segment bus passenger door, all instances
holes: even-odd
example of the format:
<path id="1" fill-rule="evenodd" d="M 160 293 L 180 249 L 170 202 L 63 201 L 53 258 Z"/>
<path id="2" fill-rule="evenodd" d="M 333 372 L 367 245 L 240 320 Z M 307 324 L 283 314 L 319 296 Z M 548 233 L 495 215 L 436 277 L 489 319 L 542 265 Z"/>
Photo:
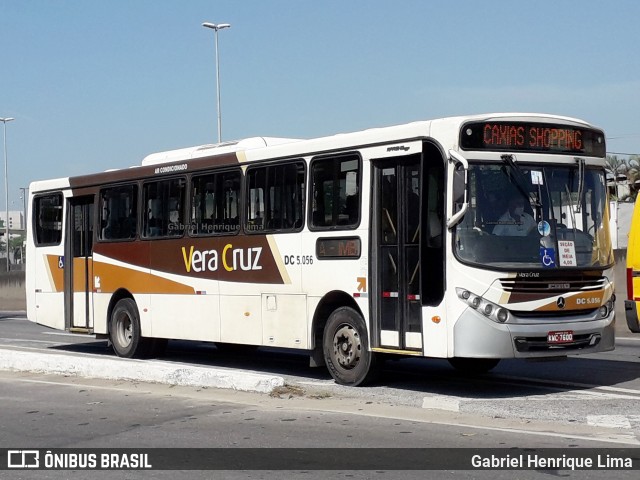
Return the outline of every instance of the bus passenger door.
<path id="1" fill-rule="evenodd" d="M 372 218 L 372 250 L 370 257 L 373 261 L 371 278 L 373 279 L 373 305 L 374 318 L 372 323 L 378 334 L 377 343 L 380 347 L 401 350 L 422 350 L 422 332 L 420 286 L 420 187 L 420 155 L 413 155 L 402 158 L 395 157 L 392 161 L 375 162 L 373 167 L 374 183 Z"/>
<path id="2" fill-rule="evenodd" d="M 69 198 L 68 220 L 66 234 L 64 283 L 65 287 L 65 326 L 66 330 L 89 331 L 93 326 L 93 268 L 92 257 L 94 221 L 94 197 Z"/>

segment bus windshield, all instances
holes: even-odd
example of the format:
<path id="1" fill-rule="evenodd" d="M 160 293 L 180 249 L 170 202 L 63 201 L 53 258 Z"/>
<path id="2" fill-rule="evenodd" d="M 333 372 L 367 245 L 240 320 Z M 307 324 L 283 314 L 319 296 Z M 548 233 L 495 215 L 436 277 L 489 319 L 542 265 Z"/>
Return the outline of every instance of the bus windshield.
<path id="1" fill-rule="evenodd" d="M 505 155 L 500 163 L 469 162 L 469 209 L 454 231 L 454 249 L 457 257 L 463 262 L 487 268 L 518 270 L 527 269 L 602 269 L 612 265 L 613 259 L 609 229 L 609 217 L 604 170 L 586 168 L 582 159 L 574 165 L 516 165 L 511 156 Z"/>

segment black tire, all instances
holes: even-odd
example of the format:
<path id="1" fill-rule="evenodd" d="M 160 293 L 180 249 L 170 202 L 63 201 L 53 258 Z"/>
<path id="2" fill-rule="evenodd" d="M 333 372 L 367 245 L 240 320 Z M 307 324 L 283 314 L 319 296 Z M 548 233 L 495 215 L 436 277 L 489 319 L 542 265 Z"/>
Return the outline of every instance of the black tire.
<path id="1" fill-rule="evenodd" d="M 449 363 L 457 370 L 466 374 L 480 374 L 488 372 L 498 365 L 501 359 L 478 358 L 453 357 L 448 359 Z"/>
<path id="2" fill-rule="evenodd" d="M 149 355 L 152 344 L 149 339 L 142 337 L 139 318 L 139 313 L 135 301 L 129 298 L 125 298 L 118 301 L 111 314 L 109 326 L 109 335 L 112 346 L 117 356 L 127 358 L 142 358 Z"/>
<path id="3" fill-rule="evenodd" d="M 367 331 L 364 321 L 360 315 L 353 309 L 349 307 L 341 307 L 332 312 L 328 319 L 324 330 L 323 341 L 323 347 L 325 363 L 331 375 L 338 384 L 352 386 L 359 386 L 373 381 L 379 373 L 376 354 L 369 349 Z"/>

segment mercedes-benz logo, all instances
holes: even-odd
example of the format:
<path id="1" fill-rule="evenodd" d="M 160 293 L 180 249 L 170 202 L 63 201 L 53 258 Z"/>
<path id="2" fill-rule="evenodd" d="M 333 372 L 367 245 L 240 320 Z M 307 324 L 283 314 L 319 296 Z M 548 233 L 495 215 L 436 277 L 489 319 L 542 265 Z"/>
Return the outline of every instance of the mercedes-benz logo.
<path id="1" fill-rule="evenodd" d="M 563 309 L 565 306 L 565 300 L 563 297 L 559 297 L 557 300 L 557 307 L 561 309 Z"/>

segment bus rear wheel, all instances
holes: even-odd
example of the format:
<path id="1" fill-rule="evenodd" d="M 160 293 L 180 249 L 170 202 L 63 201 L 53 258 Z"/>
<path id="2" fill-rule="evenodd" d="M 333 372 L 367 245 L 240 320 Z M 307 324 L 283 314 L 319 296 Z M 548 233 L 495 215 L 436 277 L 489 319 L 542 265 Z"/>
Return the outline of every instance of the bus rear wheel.
<path id="1" fill-rule="evenodd" d="M 374 380 L 378 372 L 376 354 L 369 350 L 366 326 L 363 319 L 354 309 L 347 307 L 342 307 L 337 309 L 330 315 L 324 330 L 323 343 L 324 359 L 329 371 L 336 382 L 343 385 L 356 386 L 364 384 Z"/>
<path id="2" fill-rule="evenodd" d="M 480 358 L 452 357 L 448 359 L 449 363 L 457 370 L 466 374 L 480 374 L 488 372 L 498 365 L 501 359 Z"/>
<path id="3" fill-rule="evenodd" d="M 152 345 L 149 339 L 142 337 L 139 318 L 139 313 L 135 301 L 129 298 L 123 298 L 117 302 L 111 314 L 109 329 L 109 337 L 114 350 L 117 356 L 127 358 L 139 358 L 147 356 Z"/>

